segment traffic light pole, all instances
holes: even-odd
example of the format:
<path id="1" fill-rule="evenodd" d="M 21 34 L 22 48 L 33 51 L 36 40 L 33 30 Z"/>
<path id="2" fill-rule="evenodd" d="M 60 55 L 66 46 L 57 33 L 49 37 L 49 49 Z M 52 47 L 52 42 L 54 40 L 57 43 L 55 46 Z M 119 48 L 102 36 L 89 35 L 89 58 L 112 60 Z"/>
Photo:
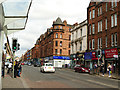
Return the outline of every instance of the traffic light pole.
<path id="1" fill-rule="evenodd" d="M 13 63 L 13 79 L 14 77 L 14 61 L 15 51 L 13 51 L 13 61 L 12 59 Z"/>

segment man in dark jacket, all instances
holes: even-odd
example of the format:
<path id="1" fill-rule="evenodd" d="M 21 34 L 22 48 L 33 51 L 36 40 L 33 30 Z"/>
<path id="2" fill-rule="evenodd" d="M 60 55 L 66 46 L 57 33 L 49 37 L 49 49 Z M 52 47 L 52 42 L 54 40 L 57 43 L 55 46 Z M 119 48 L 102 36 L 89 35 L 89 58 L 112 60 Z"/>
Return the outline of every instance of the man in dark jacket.
<path id="1" fill-rule="evenodd" d="M 15 61 L 14 72 L 14 77 L 15 79 L 18 73 L 17 72 L 18 67 L 18 63 L 19 62 Z"/>

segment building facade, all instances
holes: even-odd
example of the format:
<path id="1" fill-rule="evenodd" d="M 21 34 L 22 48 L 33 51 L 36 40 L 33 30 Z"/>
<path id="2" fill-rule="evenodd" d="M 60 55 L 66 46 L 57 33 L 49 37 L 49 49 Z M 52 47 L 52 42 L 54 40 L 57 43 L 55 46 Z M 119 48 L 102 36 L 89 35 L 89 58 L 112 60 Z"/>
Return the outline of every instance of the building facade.
<path id="1" fill-rule="evenodd" d="M 65 19 L 62 23 L 62 21 L 59 17 L 55 20 L 57 21 L 54 21 L 52 27 L 50 28 L 48 28 L 46 32 L 40 36 L 38 44 L 39 44 L 39 57 L 41 60 L 48 61 L 53 63 L 55 67 L 62 67 L 62 65 L 68 64 L 70 61 L 70 47 L 71 39 L 71 35 L 70 31 L 73 26 L 66 23 L 68 22 Z"/>
<path id="2" fill-rule="evenodd" d="M 79 24 L 76 23 L 74 27 L 74 28 L 71 29 L 71 57 L 72 59 L 74 64 L 84 64 L 84 53 L 86 52 L 87 48 L 87 20 L 84 21 Z"/>
<path id="3" fill-rule="evenodd" d="M 118 65 L 120 60 L 119 54 L 120 48 L 120 37 L 119 39 L 120 33 L 120 1 L 118 2 L 90 2 L 88 9 L 87 7 L 87 11 L 88 29 L 88 33 L 87 37 L 88 39 L 87 44 L 88 42 L 87 49 L 88 47 L 88 52 L 91 52 L 93 56 L 94 55 L 91 59 L 93 63 L 92 64 L 96 63 L 101 64 L 102 62 L 105 66 L 105 71 L 107 70 L 107 66 L 109 62 L 111 64 L 113 68 L 112 72 L 117 74 L 120 67 L 120 65 Z M 99 61 L 97 57 L 98 56 L 95 56 L 97 50 L 100 50 L 101 56 Z"/>

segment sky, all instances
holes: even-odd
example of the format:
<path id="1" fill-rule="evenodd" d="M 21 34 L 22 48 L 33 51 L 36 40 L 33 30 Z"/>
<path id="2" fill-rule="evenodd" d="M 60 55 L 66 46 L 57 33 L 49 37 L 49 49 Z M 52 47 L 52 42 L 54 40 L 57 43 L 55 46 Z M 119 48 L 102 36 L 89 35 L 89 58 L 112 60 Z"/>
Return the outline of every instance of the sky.
<path id="1" fill-rule="evenodd" d="M 30 10 L 28 19 L 25 30 L 23 30 L 13 33 L 8 36 L 9 38 L 9 42 L 12 43 L 12 39 L 13 37 L 18 39 L 18 43 L 20 43 L 20 50 L 16 52 L 16 56 L 20 56 L 19 57 L 23 54 L 28 50 L 32 48 L 35 44 L 37 39 L 39 38 L 41 34 L 43 34 L 48 30 L 46 29 L 52 27 L 53 21 L 55 21 L 59 16 L 63 22 L 65 19 L 69 25 L 70 23 L 71 25 L 77 22 L 79 23 L 87 19 L 87 8 L 90 2 L 90 0 L 33 0 Z M 23 6 L 19 6 L 18 6 L 19 8 Z M 12 5 L 8 7 L 12 7 Z M 13 1 L 11 4 L 14 3 Z M 23 1 L 22 3 L 24 3 Z M 17 8 L 17 5 L 16 6 Z M 5 40 L 4 41 L 5 43 Z"/>

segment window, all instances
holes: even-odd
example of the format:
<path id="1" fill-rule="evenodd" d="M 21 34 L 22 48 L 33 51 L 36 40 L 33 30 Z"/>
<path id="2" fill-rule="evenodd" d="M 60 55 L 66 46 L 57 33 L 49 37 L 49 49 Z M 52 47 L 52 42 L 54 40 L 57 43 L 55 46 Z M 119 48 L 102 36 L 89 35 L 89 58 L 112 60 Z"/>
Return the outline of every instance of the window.
<path id="1" fill-rule="evenodd" d="M 56 48 L 55 50 L 55 54 L 58 54 L 58 50 Z"/>
<path id="2" fill-rule="evenodd" d="M 95 47 L 95 42 L 93 38 L 92 40 L 92 49 L 96 48 Z"/>
<path id="3" fill-rule="evenodd" d="M 98 38 L 98 48 L 99 50 L 100 42 L 100 38 Z"/>
<path id="4" fill-rule="evenodd" d="M 115 16 L 115 26 L 117 26 L 117 14 L 113 15 Z"/>
<path id="5" fill-rule="evenodd" d="M 74 33 L 72 33 L 72 40 L 74 40 Z"/>
<path id="6" fill-rule="evenodd" d="M 111 27 L 117 26 L 117 13 L 112 15 L 111 16 Z"/>
<path id="7" fill-rule="evenodd" d="M 62 41 L 60 41 L 60 47 L 62 47 Z"/>
<path id="8" fill-rule="evenodd" d="M 102 6 L 98 8 L 98 15 L 99 17 L 102 13 Z"/>
<path id="9" fill-rule="evenodd" d="M 62 49 L 60 49 L 60 54 L 62 54 Z"/>
<path id="10" fill-rule="evenodd" d="M 93 10 L 93 18 L 95 18 L 95 10 Z"/>
<path id="11" fill-rule="evenodd" d="M 56 41 L 55 46 L 58 46 L 58 41 Z"/>
<path id="12" fill-rule="evenodd" d="M 113 24 L 113 14 L 111 17 L 111 27 L 115 26 Z"/>
<path id="13" fill-rule="evenodd" d="M 76 30 L 76 40 L 78 36 L 78 34 L 77 36 L 78 32 Z"/>
<path id="14" fill-rule="evenodd" d="M 82 28 L 80 31 L 82 37 Z"/>
<path id="15" fill-rule="evenodd" d="M 100 48 L 102 48 L 102 38 L 100 38 Z"/>
<path id="16" fill-rule="evenodd" d="M 92 24 L 92 34 L 95 34 L 95 24 Z"/>
<path id="17" fill-rule="evenodd" d="M 114 44 L 114 35 L 112 33 L 111 38 L 111 45 L 113 48 Z"/>
<path id="18" fill-rule="evenodd" d="M 55 29 L 59 29 L 58 25 L 57 27 L 56 25 Z"/>
<path id="19" fill-rule="evenodd" d="M 69 49 L 71 45 L 69 41 Z"/>
<path id="20" fill-rule="evenodd" d="M 70 56 L 70 50 L 68 51 L 69 53 Z"/>
<path id="21" fill-rule="evenodd" d="M 89 50 L 91 50 L 91 41 L 89 41 Z"/>
<path id="22" fill-rule="evenodd" d="M 102 21 L 99 21 L 98 24 L 98 32 L 102 31 Z"/>
<path id="23" fill-rule="evenodd" d="M 80 42 L 80 51 L 82 51 L 82 42 Z"/>
<path id="24" fill-rule="evenodd" d="M 106 39 L 105 43 L 106 41 L 106 44 L 105 44 L 107 48 L 107 37 L 106 35 L 105 41 Z"/>
<path id="25" fill-rule="evenodd" d="M 115 33 L 115 46 L 117 46 L 117 33 Z"/>
<path id="26" fill-rule="evenodd" d="M 91 35 L 91 24 L 89 27 L 89 35 Z"/>
<path id="27" fill-rule="evenodd" d="M 58 33 L 56 33 L 56 38 L 58 38 Z"/>
<path id="28" fill-rule="evenodd" d="M 71 40 L 71 35 L 69 35 L 69 40 Z"/>
<path id="29" fill-rule="evenodd" d="M 117 7 L 117 0 L 112 0 L 111 5 L 112 8 Z"/>
<path id="30" fill-rule="evenodd" d="M 106 13 L 107 11 L 107 1 L 106 3 Z"/>
<path id="31" fill-rule="evenodd" d="M 62 26 L 60 26 L 60 29 L 62 29 Z"/>
<path id="32" fill-rule="evenodd" d="M 107 31 L 107 17 L 105 20 L 105 28 Z"/>
<path id="33" fill-rule="evenodd" d="M 91 18 L 91 11 L 89 12 L 90 16 L 90 20 Z"/>
<path id="34" fill-rule="evenodd" d="M 62 38 L 62 32 L 60 35 L 60 38 Z"/>

